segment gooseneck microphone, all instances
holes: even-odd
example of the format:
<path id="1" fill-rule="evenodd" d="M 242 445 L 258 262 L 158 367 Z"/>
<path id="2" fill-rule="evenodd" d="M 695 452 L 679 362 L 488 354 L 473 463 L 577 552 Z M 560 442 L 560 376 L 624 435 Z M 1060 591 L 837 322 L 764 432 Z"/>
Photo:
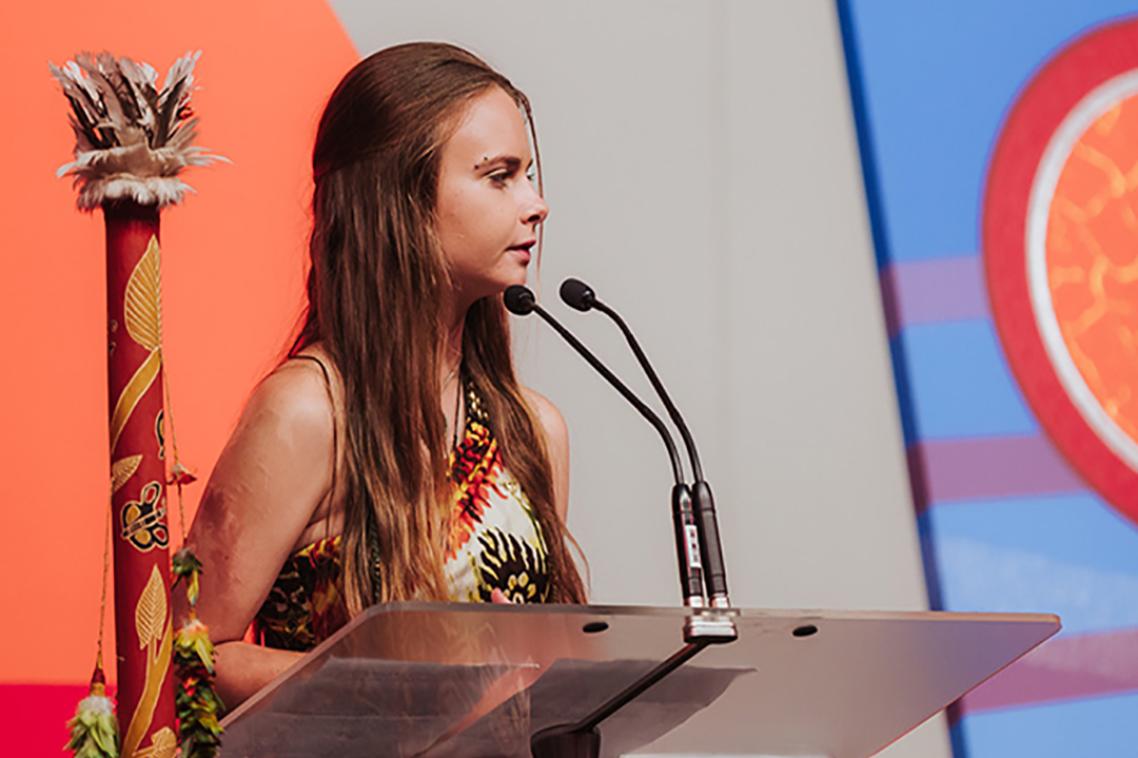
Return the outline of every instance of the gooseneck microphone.
<path id="1" fill-rule="evenodd" d="M 510 312 L 520 316 L 535 312 L 547 323 L 653 425 L 665 443 L 672 465 L 674 480 L 671 502 L 679 575 L 684 603 L 690 610 L 684 621 L 683 634 L 685 644 L 682 648 L 588 714 L 574 722 L 547 727 L 531 735 L 531 753 L 538 758 L 563 758 L 567 756 L 587 756 L 594 758 L 600 754 L 599 724 L 691 659 L 709 645 L 729 643 L 738 638 L 738 631 L 729 612 L 707 609 L 703 591 L 702 536 L 693 511 L 691 491 L 683 479 L 683 468 L 670 433 L 657 415 L 649 408 L 572 334 L 538 304 L 532 291 L 522 285 L 513 285 L 504 292 L 505 305 Z M 694 451 L 694 445 L 689 444 L 689 452 Z M 661 384 L 656 391 L 663 392 Z"/>
<path id="2" fill-rule="evenodd" d="M 579 279 L 568 278 L 561 285 L 560 294 L 563 301 L 572 308 L 584 312 L 596 309 L 614 321 L 621 331 L 639 363 L 681 435 L 690 459 L 694 480 L 691 490 L 694 511 L 699 521 L 699 538 L 709 599 L 712 607 L 730 607 L 725 568 L 713 496 L 709 485 L 704 478 L 701 464 L 693 438 L 688 427 L 631 330 L 617 312 L 598 299 L 590 286 Z"/>
<path id="3" fill-rule="evenodd" d="M 691 490 L 684 480 L 682 463 L 670 433 L 661 419 L 585 346 L 550 314 L 538 304 L 533 292 L 523 285 L 513 285 L 505 290 L 504 299 L 507 310 L 520 317 L 535 312 L 547 323 L 599 373 L 657 430 L 665 445 L 671 462 L 674 481 L 671 498 L 674 531 L 682 595 L 686 606 L 696 608 L 705 606 L 703 567 L 701 557 L 700 535 L 693 508 Z"/>
<path id="4" fill-rule="evenodd" d="M 690 431 L 632 332 L 620 315 L 597 299 L 591 287 L 579 279 L 567 278 L 560 287 L 560 296 L 564 303 L 581 312 L 586 312 L 594 308 L 607 316 L 617 324 L 650 382 L 663 404 L 669 416 L 680 432 L 692 466 L 693 480 L 698 481 L 703 479 L 702 466 Z"/>
<path id="5" fill-rule="evenodd" d="M 507 309 L 515 315 L 522 316 L 535 312 L 546 322 L 622 395 L 654 427 L 661 437 L 667 449 L 676 485 L 684 483 L 683 467 L 674 442 L 667 428 L 657 414 L 643 402 L 585 346 L 550 314 L 537 303 L 535 295 L 529 288 L 522 285 L 512 285 L 504 292 L 504 301 Z"/>

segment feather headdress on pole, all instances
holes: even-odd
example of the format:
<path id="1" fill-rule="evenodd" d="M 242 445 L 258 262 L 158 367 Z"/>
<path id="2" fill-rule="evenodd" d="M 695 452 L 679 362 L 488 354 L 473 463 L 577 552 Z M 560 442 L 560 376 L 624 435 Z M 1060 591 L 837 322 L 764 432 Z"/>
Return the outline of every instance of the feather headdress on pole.
<path id="1" fill-rule="evenodd" d="M 80 210 L 91 211 L 109 201 L 129 200 L 144 206 L 163 207 L 180 202 L 185 192 L 194 190 L 176 175 L 186 166 L 200 166 L 225 159 L 193 145 L 197 123 L 189 104 L 194 85 L 193 70 L 201 51 L 180 57 L 169 70 L 162 90 L 157 90 L 157 72 L 150 65 L 102 53 L 95 56 L 84 52 L 61 67 L 50 65 L 73 109 L 69 120 L 76 136 L 75 160 L 59 168 L 59 176 L 71 174 L 80 188 L 77 202 Z"/>

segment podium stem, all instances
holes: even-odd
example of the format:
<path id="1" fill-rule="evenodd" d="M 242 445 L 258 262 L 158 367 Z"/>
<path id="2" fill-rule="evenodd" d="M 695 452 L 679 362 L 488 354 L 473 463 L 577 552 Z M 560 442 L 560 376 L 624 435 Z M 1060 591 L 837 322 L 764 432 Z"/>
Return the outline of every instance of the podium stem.
<path id="1" fill-rule="evenodd" d="M 686 644 L 675 653 L 576 723 L 559 725 L 540 730 L 531 737 L 531 753 L 534 758 L 598 758 L 600 747 L 600 736 L 597 726 L 695 656 L 712 642 L 698 641 Z"/>
<path id="2" fill-rule="evenodd" d="M 652 686 L 677 669 L 707 647 L 709 643 L 700 641 L 686 644 L 670 657 L 666 659 L 648 673 L 630 685 L 579 722 L 577 726 L 583 730 L 591 730 L 628 703 L 635 699 Z"/>

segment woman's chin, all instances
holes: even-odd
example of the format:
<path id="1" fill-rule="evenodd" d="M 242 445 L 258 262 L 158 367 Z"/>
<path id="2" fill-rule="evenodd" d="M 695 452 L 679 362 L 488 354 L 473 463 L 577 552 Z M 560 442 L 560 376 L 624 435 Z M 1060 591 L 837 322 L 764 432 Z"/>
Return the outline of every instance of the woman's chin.
<path id="1" fill-rule="evenodd" d="M 505 290 L 514 285 L 527 285 L 527 276 L 523 273 L 517 276 L 499 277 L 491 282 L 485 282 L 480 286 L 462 288 L 466 298 L 471 298 L 467 302 L 488 298 L 502 298 Z"/>
<path id="2" fill-rule="evenodd" d="M 503 277 L 501 281 L 501 285 L 498 289 L 499 294 L 511 286 L 518 285 L 527 285 L 528 281 L 528 270 L 524 267 L 520 267 L 518 271 L 509 276 Z"/>

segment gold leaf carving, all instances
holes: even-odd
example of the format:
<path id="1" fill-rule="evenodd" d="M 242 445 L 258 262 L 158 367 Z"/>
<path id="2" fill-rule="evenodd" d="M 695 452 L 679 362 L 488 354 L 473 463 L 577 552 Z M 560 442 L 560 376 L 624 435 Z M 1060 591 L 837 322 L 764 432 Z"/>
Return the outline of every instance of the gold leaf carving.
<path id="1" fill-rule="evenodd" d="M 139 454 L 120 459 L 116 461 L 112 464 L 111 473 L 112 495 L 118 491 L 130 478 L 137 470 L 143 457 L 140 453 Z"/>
<path id="2" fill-rule="evenodd" d="M 135 613 L 136 630 L 138 635 L 140 648 L 144 648 L 150 643 L 161 639 L 163 625 L 167 612 L 167 605 L 165 589 L 158 567 L 154 565 L 149 579 L 139 598 Z"/>
<path id="3" fill-rule="evenodd" d="M 139 367 L 129 381 L 117 400 L 110 419 L 110 448 L 113 453 L 119 438 L 126 424 L 138 403 L 158 376 L 161 366 L 161 351 L 155 349 Z"/>
<path id="4" fill-rule="evenodd" d="M 173 730 L 169 727 L 163 727 L 151 735 L 151 746 L 135 752 L 135 758 L 173 758 L 176 752 L 177 740 Z"/>
<path id="5" fill-rule="evenodd" d="M 124 299 L 124 312 L 127 331 L 133 340 L 148 350 L 157 350 L 161 344 L 160 262 L 160 254 L 156 236 L 152 235 L 146 251 L 132 272 L 127 284 Z"/>
<path id="6" fill-rule="evenodd" d="M 139 748 L 142 740 L 152 723 L 158 699 L 164 687 L 171 687 L 168 675 L 172 657 L 172 618 L 168 618 L 159 644 L 150 648 L 147 653 L 144 686 L 123 738 L 120 754 L 124 758 L 139 758 Z"/>

